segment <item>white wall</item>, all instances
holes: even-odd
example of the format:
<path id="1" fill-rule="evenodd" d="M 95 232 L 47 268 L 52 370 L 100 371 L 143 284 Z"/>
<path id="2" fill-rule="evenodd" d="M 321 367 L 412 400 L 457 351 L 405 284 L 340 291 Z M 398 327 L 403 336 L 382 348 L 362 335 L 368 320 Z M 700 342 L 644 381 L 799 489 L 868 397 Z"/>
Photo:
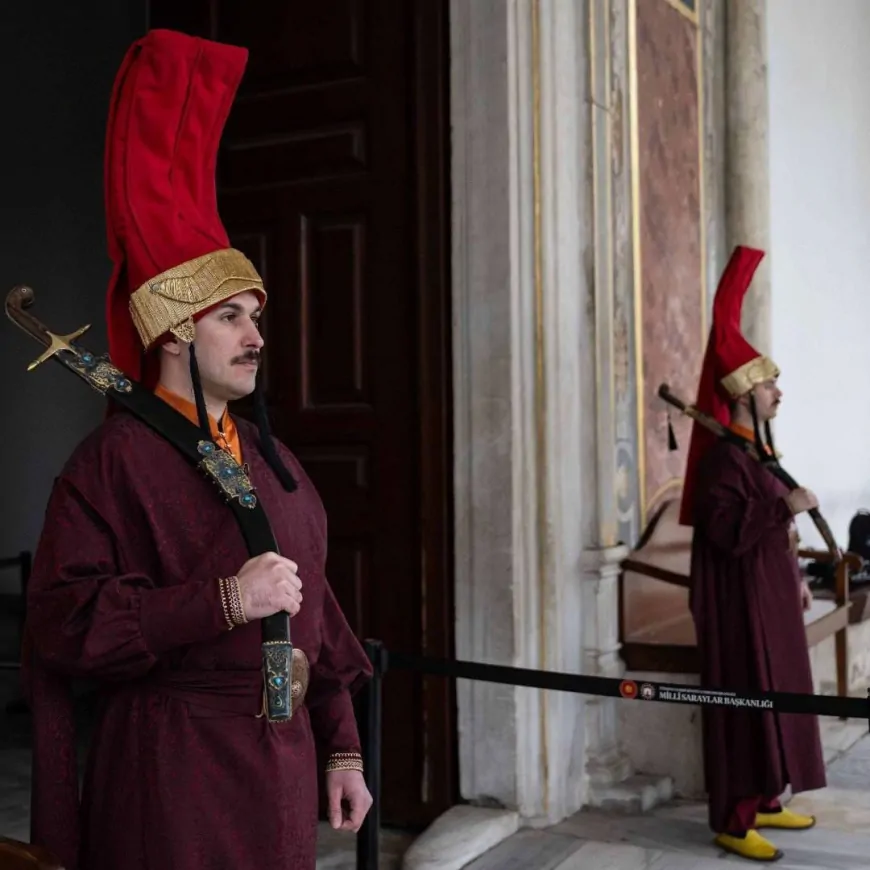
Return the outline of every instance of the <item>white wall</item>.
<path id="1" fill-rule="evenodd" d="M 848 523 L 856 508 L 870 508 L 870 50 L 870 0 L 768 0 L 771 208 L 772 356 L 782 369 L 781 384 L 785 394 L 775 433 L 785 469 L 819 496 L 822 509 L 841 545 L 846 545 Z M 821 543 L 817 533 L 804 516 L 799 528 L 806 544 Z"/>

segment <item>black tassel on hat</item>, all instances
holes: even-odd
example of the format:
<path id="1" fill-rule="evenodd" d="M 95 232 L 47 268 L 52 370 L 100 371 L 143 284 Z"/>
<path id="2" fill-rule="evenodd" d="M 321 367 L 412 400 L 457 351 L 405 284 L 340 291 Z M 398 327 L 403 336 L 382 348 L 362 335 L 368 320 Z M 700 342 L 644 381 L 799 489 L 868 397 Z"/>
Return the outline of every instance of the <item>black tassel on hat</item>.
<path id="1" fill-rule="evenodd" d="M 210 440 L 212 436 L 207 409 L 203 395 L 194 345 L 191 341 L 189 348 L 189 354 L 190 372 L 194 397 L 199 425 L 206 438 Z"/>
<path id="2" fill-rule="evenodd" d="M 771 425 L 769 421 L 765 421 L 765 431 L 767 443 L 769 449 L 773 460 L 778 462 L 777 455 L 774 445 Z"/>
<path id="3" fill-rule="evenodd" d="M 258 381 L 253 394 L 255 419 L 258 430 L 261 450 L 265 459 L 287 492 L 294 492 L 297 488 L 298 484 L 281 460 L 279 456 L 271 433 L 265 397 Z"/>
<path id="4" fill-rule="evenodd" d="M 754 395 L 750 393 L 749 398 L 749 402 L 753 424 L 755 443 L 759 458 L 763 464 L 768 458 L 768 449 L 762 437 Z M 767 427 L 768 437 L 770 431 L 768 423 Z"/>
<path id="5" fill-rule="evenodd" d="M 667 414 L 668 446 L 668 450 L 672 452 L 678 450 L 678 445 L 672 423 L 670 410 Z"/>

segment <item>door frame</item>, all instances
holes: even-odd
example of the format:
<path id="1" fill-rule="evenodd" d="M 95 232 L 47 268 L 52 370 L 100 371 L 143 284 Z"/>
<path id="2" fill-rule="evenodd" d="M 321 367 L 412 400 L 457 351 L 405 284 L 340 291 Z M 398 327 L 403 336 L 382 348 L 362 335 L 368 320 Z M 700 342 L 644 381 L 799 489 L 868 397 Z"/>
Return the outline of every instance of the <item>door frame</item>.
<path id="1" fill-rule="evenodd" d="M 416 211 L 418 308 L 420 425 L 419 433 L 420 503 L 423 608 L 422 618 L 423 654 L 443 658 L 455 658 L 455 629 L 453 395 L 451 246 L 450 117 L 450 37 L 448 0 L 413 0 L 415 123 Z M 421 822 L 428 823 L 459 801 L 458 736 L 455 681 L 442 677 L 423 677 L 423 700 L 430 765 L 444 774 L 436 776 L 423 770 L 429 793 L 423 795 L 423 803 L 431 812 Z"/>
<path id="2" fill-rule="evenodd" d="M 455 658 L 455 597 L 452 314 L 451 249 L 450 47 L 449 0 L 408 0 L 412 25 L 413 82 L 412 159 L 414 191 L 409 191 L 415 229 L 414 286 L 416 291 L 418 396 L 417 463 L 419 471 L 419 505 L 422 608 L 419 616 L 423 655 L 441 658 Z M 408 819 L 409 824 L 425 826 L 459 801 L 458 730 L 455 680 L 421 674 L 423 719 L 425 723 L 427 756 L 421 760 L 422 816 Z M 145 0 L 145 31 L 152 27 L 152 6 L 159 6 L 161 19 L 170 18 L 174 28 L 215 40 L 218 14 L 216 0 L 191 0 L 183 5 L 162 0 Z M 209 32 L 203 34 L 197 25 L 208 20 Z M 389 675 L 383 690 L 389 693 Z"/>

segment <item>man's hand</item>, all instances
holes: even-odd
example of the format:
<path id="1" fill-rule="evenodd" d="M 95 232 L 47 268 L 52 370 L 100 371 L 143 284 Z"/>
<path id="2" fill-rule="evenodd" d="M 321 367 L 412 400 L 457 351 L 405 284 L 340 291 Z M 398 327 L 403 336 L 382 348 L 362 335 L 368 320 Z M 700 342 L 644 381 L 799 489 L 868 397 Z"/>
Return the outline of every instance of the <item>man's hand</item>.
<path id="1" fill-rule="evenodd" d="M 813 602 L 813 596 L 807 581 L 802 581 L 800 591 L 802 607 L 804 611 L 808 611 L 811 607 Z"/>
<path id="2" fill-rule="evenodd" d="M 799 487 L 786 495 L 785 498 L 793 514 L 797 515 L 805 511 L 811 510 L 819 507 L 819 503 L 817 498 L 813 492 L 803 487 Z"/>
<path id="3" fill-rule="evenodd" d="M 269 552 L 255 557 L 246 562 L 238 574 L 239 588 L 245 615 L 248 620 L 261 619 L 285 610 L 291 617 L 297 615 L 302 605 L 301 581 L 297 573 L 298 567 L 296 563 L 275 553 Z"/>
<path id="4" fill-rule="evenodd" d="M 333 829 L 358 832 L 373 801 L 372 797 L 368 790 L 362 772 L 355 770 L 343 770 L 326 772 L 326 787 L 328 798 L 328 807 L 329 821 Z M 344 801 L 349 805 L 349 811 L 343 805 Z"/>

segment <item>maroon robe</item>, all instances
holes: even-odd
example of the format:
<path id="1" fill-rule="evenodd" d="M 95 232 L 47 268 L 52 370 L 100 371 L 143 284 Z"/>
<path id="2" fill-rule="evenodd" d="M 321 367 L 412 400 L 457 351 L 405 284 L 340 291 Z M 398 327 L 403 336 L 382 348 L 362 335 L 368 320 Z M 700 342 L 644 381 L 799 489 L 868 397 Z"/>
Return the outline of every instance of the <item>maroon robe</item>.
<path id="1" fill-rule="evenodd" d="M 690 603 L 696 627 L 703 687 L 737 690 L 813 693 L 813 687 L 800 592 L 801 580 L 797 561 L 790 548 L 789 529 L 794 518 L 784 498 L 788 490 L 769 472 L 735 446 L 719 440 L 700 463 L 694 507 Z M 703 707 L 704 765 L 711 828 L 725 833 L 733 806 L 740 798 L 779 796 L 789 783 L 794 793 L 825 787 L 826 778 L 817 716 L 708 706 Z"/>
<path id="2" fill-rule="evenodd" d="M 285 492 L 259 452 L 255 428 L 238 422 L 244 461 L 272 525 L 281 553 L 298 563 L 303 595 L 302 611 L 292 621 L 292 642 L 310 658 L 311 678 L 305 704 L 288 723 L 272 724 L 263 719 L 259 620 L 228 631 L 220 602 L 218 578 L 236 574 L 249 557 L 235 517 L 214 486 L 168 443 L 126 412 L 114 415 L 80 445 L 54 486 L 30 584 L 28 606 L 27 674 L 34 712 L 32 840 L 58 853 L 68 870 L 315 870 L 318 803 L 315 737 L 326 753 L 360 751 L 351 695 L 371 673 L 369 662 L 343 616 L 324 575 L 327 541 L 325 512 L 314 487 L 292 455 L 281 446 L 282 461 L 300 483 L 297 492 Z M 96 678 L 105 692 L 87 763 L 80 812 L 75 791 L 75 760 L 68 677 Z"/>

